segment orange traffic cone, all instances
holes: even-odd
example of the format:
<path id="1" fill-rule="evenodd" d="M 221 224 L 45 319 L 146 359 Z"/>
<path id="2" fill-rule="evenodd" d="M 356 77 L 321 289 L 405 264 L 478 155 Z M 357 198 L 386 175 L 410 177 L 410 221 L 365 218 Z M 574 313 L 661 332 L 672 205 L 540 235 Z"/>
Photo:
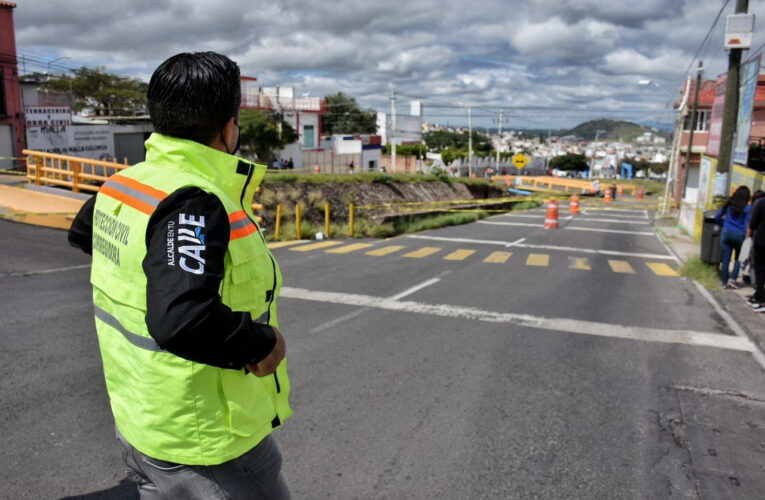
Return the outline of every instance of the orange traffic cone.
<path id="1" fill-rule="evenodd" d="M 544 229 L 555 229 L 559 228 L 558 219 L 558 200 L 549 200 L 547 203 L 547 207 L 546 216 L 544 224 Z"/>
<path id="2" fill-rule="evenodd" d="M 320 166 L 317 163 L 314 168 L 314 172 L 318 174 L 319 173 L 321 172 Z"/>
<path id="3" fill-rule="evenodd" d="M 618 197 L 622 197 L 623 195 L 623 186 L 619 185 L 617 189 L 617 193 Z"/>
<path id="4" fill-rule="evenodd" d="M 579 214 L 579 194 L 575 194 L 571 196 L 569 206 L 569 213 L 574 215 Z"/>
<path id="5" fill-rule="evenodd" d="M 605 191 L 605 195 L 604 202 L 607 203 L 611 203 L 612 201 L 612 190 L 609 188 L 608 187 Z"/>
<path id="6" fill-rule="evenodd" d="M 644 198 L 644 194 L 645 194 L 643 189 L 642 188 L 638 190 L 637 195 L 637 199 L 639 200 L 643 200 Z"/>

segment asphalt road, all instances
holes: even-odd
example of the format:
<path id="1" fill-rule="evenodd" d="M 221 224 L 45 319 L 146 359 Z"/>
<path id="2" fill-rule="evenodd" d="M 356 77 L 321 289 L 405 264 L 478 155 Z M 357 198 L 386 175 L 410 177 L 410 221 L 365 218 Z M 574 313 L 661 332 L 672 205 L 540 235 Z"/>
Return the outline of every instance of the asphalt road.
<path id="1" fill-rule="evenodd" d="M 543 211 L 499 215 L 477 223 L 384 240 L 339 240 L 335 245 L 312 249 L 313 242 L 273 249 L 287 284 L 279 303 L 291 374 L 295 415 L 276 433 L 284 455 L 284 469 L 295 498 L 529 498 L 552 499 L 757 498 L 765 488 L 765 371 L 753 354 L 752 344 L 734 330 L 693 283 L 674 275 L 679 265 L 652 232 L 652 219 L 635 205 L 627 210 L 592 210 L 567 221 L 563 212 L 560 230 L 542 230 Z M 117 456 L 89 300 L 87 257 L 66 246 L 65 233 L 0 221 L 0 357 L 0 436 L 0 498 L 136 498 Z"/>

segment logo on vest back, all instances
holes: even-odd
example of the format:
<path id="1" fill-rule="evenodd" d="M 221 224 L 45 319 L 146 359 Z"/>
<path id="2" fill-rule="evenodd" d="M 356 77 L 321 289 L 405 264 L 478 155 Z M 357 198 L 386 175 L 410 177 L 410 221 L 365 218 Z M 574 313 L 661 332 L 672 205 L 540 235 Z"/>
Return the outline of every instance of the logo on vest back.
<path id="1" fill-rule="evenodd" d="M 180 256 L 178 262 L 181 269 L 194 274 L 203 274 L 205 267 L 205 260 L 202 254 L 205 250 L 205 217 L 201 216 L 197 217 L 192 215 L 183 214 L 179 214 L 179 218 L 177 230 L 177 251 Z"/>

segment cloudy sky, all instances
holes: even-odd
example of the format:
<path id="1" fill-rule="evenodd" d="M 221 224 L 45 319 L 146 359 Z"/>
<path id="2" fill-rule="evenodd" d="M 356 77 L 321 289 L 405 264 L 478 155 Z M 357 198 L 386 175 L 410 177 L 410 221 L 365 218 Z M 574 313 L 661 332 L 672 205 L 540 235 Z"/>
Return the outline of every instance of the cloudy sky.
<path id="1" fill-rule="evenodd" d="M 46 61 L 56 70 L 82 66 L 102 66 L 110 71 L 147 80 L 158 63 L 176 52 L 210 50 L 222 52 L 238 62 L 244 75 L 256 76 L 263 86 L 293 85 L 297 94 L 320 96 L 341 91 L 353 96 L 365 107 L 390 111 L 390 90 L 399 94 L 399 113 L 408 111 L 408 101 L 416 97 L 423 101 L 427 121 L 465 125 L 467 111 L 459 106 L 473 105 L 474 124 L 492 126 L 501 108 L 505 113 L 504 127 L 568 127 L 595 117 L 671 122 L 673 118 L 668 92 L 677 94 L 704 38 L 725 0 L 632 0 L 624 3 L 601 0 L 390 0 L 383 2 L 351 0 L 306 1 L 214 0 L 16 0 L 15 19 L 17 50 L 26 62 L 26 71 L 46 71 Z M 727 70 L 727 55 L 721 46 L 726 15 L 734 12 L 735 0 L 730 0 L 709 40 L 701 49 L 707 79 Z M 751 0 L 750 7 L 761 25 L 765 20 L 763 1 Z M 765 43 L 765 30 L 756 28 L 753 51 Z M 654 80 L 659 86 L 638 86 L 641 79 Z"/>

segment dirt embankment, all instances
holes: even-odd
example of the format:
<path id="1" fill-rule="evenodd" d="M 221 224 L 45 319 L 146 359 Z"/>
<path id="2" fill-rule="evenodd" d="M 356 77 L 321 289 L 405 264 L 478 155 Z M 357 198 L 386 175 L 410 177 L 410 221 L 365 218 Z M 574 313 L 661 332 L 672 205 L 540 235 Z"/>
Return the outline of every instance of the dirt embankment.
<path id="1" fill-rule="evenodd" d="M 328 182 L 320 183 L 290 182 L 271 182 L 267 179 L 263 182 L 261 192 L 255 196 L 255 201 L 264 205 L 264 210 L 261 214 L 267 224 L 272 223 L 276 212 L 276 206 L 281 204 L 284 217 L 295 213 L 295 204 L 300 204 L 302 213 L 305 220 L 318 223 L 324 220 L 325 203 L 329 203 L 332 222 L 347 221 L 350 202 L 359 207 L 357 214 L 362 217 L 367 216 L 374 220 L 397 213 L 394 207 L 398 204 L 443 201 L 465 201 L 465 205 L 470 205 L 470 200 L 498 198 L 506 195 L 501 187 L 488 184 L 471 184 L 440 182 L 419 182 L 413 183 L 391 182 Z M 364 208 L 369 206 L 380 207 L 374 209 Z"/>

